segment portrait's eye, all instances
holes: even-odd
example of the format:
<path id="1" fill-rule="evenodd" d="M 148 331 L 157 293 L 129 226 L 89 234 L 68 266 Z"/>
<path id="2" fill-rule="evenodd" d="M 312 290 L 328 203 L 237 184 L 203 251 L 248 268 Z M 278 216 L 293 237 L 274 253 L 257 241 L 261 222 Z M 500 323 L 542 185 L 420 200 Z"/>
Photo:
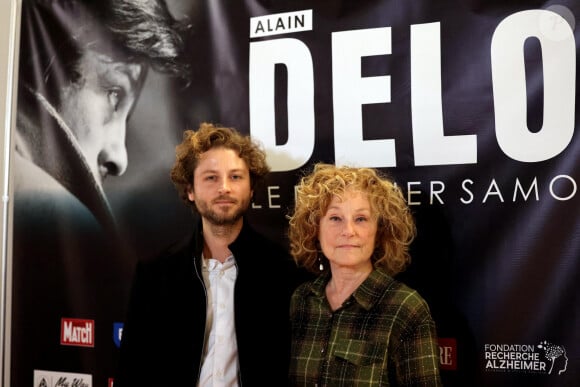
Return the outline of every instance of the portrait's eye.
<path id="1" fill-rule="evenodd" d="M 107 90 L 107 97 L 109 105 L 111 106 L 114 111 L 117 111 L 123 100 L 125 94 L 122 88 L 118 87 L 114 87 Z"/>

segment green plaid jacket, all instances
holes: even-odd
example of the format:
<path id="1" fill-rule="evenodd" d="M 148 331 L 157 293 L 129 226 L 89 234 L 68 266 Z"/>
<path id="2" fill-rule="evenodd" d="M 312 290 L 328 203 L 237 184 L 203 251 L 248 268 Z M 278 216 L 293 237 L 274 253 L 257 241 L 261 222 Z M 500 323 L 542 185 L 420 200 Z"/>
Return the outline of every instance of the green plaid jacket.
<path id="1" fill-rule="evenodd" d="M 292 346 L 289 379 L 290 386 L 441 386 L 436 328 L 425 300 L 414 290 L 395 280 L 380 269 L 375 269 L 338 310 L 332 312 L 325 296 L 325 288 L 331 276 L 328 272 L 298 287 L 293 294 L 290 307 L 292 334 Z"/>

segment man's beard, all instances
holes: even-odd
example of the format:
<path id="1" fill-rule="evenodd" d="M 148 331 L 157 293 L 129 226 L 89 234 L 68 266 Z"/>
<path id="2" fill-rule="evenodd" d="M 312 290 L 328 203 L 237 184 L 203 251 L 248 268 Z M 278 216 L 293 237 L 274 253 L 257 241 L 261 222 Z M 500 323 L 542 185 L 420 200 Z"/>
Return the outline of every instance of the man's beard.
<path id="1" fill-rule="evenodd" d="M 241 202 L 236 202 L 238 205 L 233 213 L 219 213 L 215 211 L 208 206 L 207 202 L 202 202 L 196 201 L 197 209 L 201 216 L 207 220 L 210 223 L 216 226 L 231 226 L 235 224 L 242 218 L 244 214 L 247 210 L 249 206 L 250 201 L 248 197 L 248 199 Z"/>

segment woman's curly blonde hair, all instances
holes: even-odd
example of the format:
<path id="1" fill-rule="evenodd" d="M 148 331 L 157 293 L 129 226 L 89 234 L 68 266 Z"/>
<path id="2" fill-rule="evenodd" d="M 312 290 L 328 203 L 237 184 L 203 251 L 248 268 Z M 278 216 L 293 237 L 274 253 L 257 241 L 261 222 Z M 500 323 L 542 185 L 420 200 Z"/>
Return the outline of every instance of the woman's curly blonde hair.
<path id="1" fill-rule="evenodd" d="M 189 200 L 187 193 L 189 187 L 193 186 L 194 172 L 199 162 L 200 154 L 215 148 L 224 148 L 236 151 L 239 157 L 244 160 L 249 169 L 252 190 L 270 172 L 270 168 L 267 164 L 265 153 L 259 144 L 255 142 L 248 136 L 242 134 L 233 128 L 221 126 L 205 122 L 200 124 L 199 130 L 185 130 L 183 134 L 183 141 L 175 147 L 176 158 L 170 173 L 171 179 L 181 198 L 193 211 L 197 211 L 195 203 Z"/>
<path id="2" fill-rule="evenodd" d="M 346 191 L 353 190 L 367 195 L 373 215 L 376 216 L 378 228 L 375 242 L 376 246 L 371 259 L 374 266 L 382 268 L 392 276 L 404 270 L 410 262 L 409 246 L 416 235 L 415 222 L 401 190 L 392 180 L 374 169 L 332 165 L 323 163 L 317 163 L 310 174 L 302 177 L 295 191 L 295 205 L 293 213 L 289 217 L 289 227 L 288 234 L 290 245 L 290 251 L 296 263 L 311 272 L 318 273 L 321 258 L 324 267 L 328 269 L 327 259 L 320 250 L 318 238 L 320 221 L 326 212 L 333 197 L 342 197 Z"/>

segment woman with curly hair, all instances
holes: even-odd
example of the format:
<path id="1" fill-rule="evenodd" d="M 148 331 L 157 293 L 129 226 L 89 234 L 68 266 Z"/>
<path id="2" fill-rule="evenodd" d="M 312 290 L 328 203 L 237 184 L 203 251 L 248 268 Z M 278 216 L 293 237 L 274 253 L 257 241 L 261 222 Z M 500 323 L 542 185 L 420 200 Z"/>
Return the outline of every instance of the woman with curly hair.
<path id="1" fill-rule="evenodd" d="M 296 263 L 311 272 L 320 274 L 316 278 L 299 286 L 292 296 L 290 309 L 292 336 L 291 361 L 289 376 L 290 384 L 296 386 L 412 386 L 441 386 L 436 328 L 427 304 L 418 292 L 392 278 L 410 263 L 409 246 L 416 234 L 414 219 L 399 187 L 375 169 L 316 164 L 311 174 L 303 177 L 297 187 L 295 208 L 289 219 L 289 236 L 291 253 Z"/>

